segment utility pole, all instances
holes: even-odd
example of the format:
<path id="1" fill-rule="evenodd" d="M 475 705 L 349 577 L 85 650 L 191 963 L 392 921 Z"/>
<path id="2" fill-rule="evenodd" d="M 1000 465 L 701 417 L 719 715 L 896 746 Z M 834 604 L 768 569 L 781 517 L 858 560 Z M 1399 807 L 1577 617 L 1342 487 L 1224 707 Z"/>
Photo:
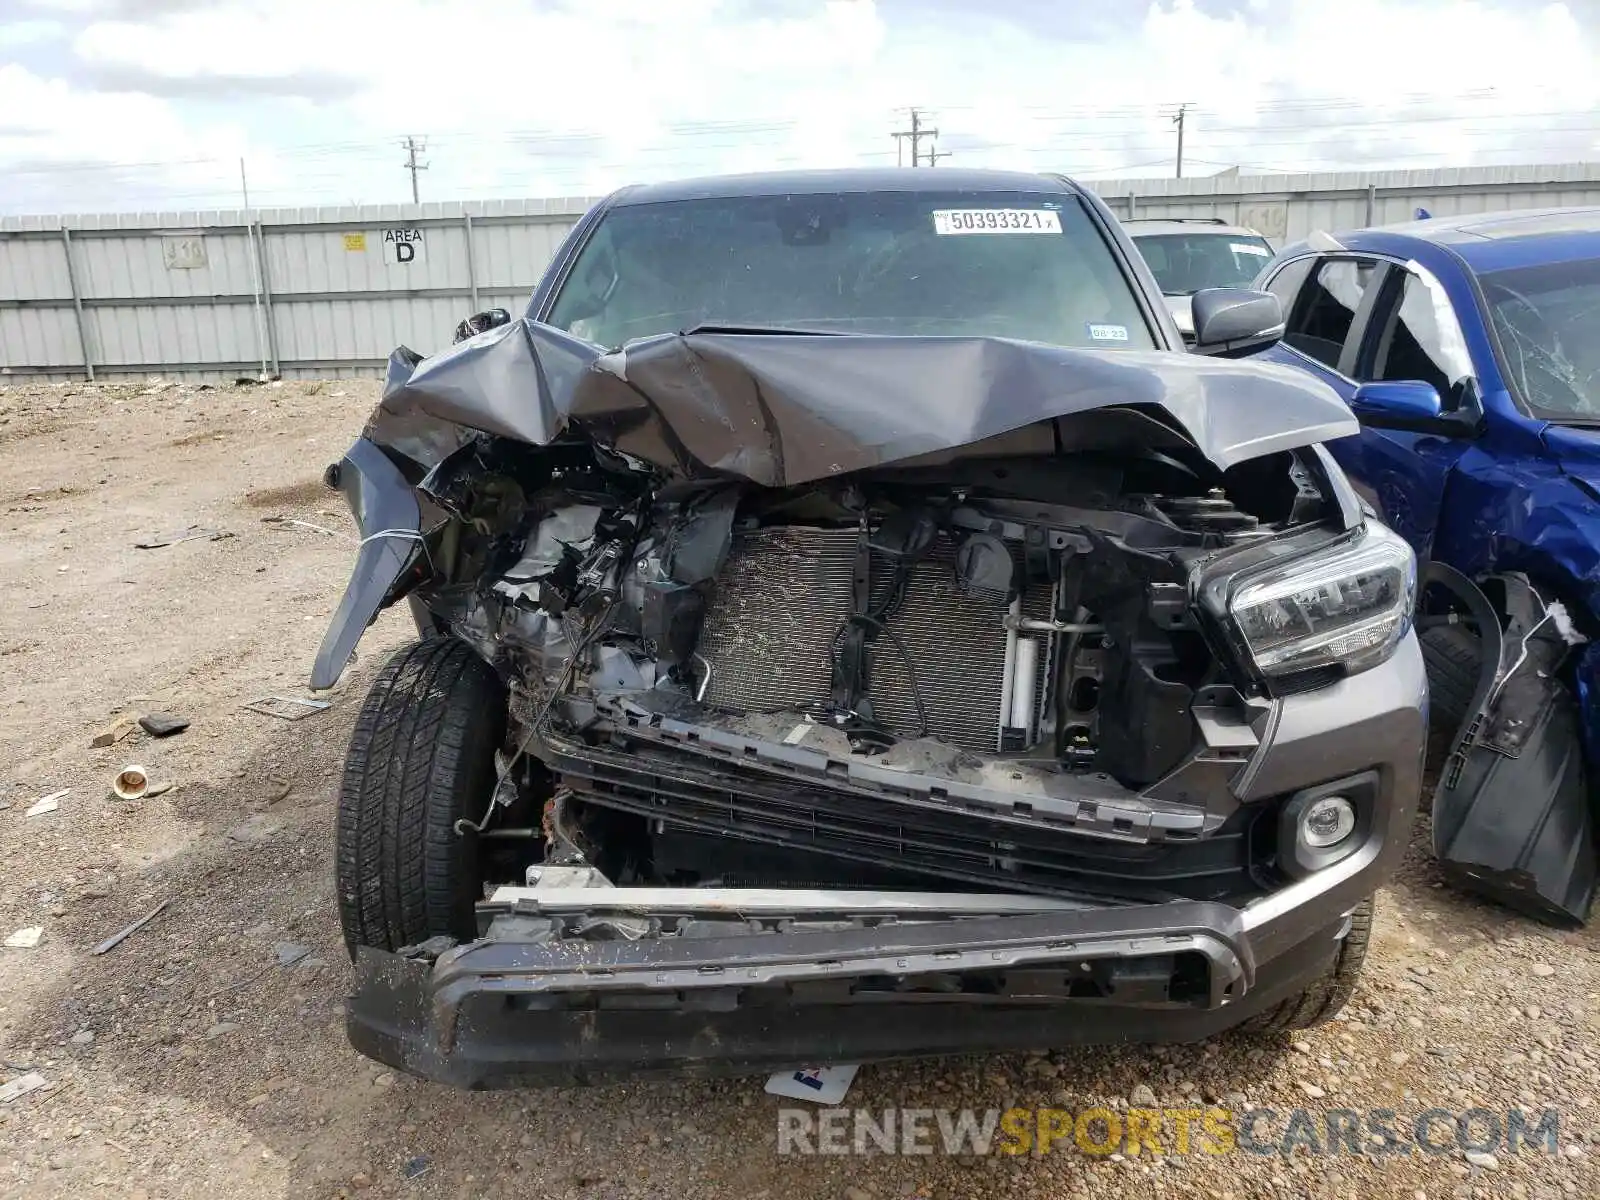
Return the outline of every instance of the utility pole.
<path id="1" fill-rule="evenodd" d="M 912 107 L 910 111 L 910 129 L 905 131 L 895 131 L 892 136 L 897 140 L 897 164 L 903 165 L 903 160 L 899 153 L 901 139 L 909 139 L 911 152 L 911 166 L 915 168 L 922 165 L 922 155 L 920 150 L 921 138 L 937 138 L 938 130 L 925 128 L 922 124 L 922 114 L 918 108 Z M 934 159 L 939 156 L 930 150 L 928 166 L 934 165 Z"/>
<path id="2" fill-rule="evenodd" d="M 953 152 L 945 151 L 939 151 L 936 149 L 930 149 L 926 156 L 929 168 L 937 165 L 937 159 L 950 157 Z"/>
<path id="3" fill-rule="evenodd" d="M 426 142 L 408 135 L 403 144 L 409 157 L 404 165 L 410 173 L 413 203 L 419 203 L 418 172 L 427 169 L 429 164 L 417 162 L 417 154 L 426 149 Z"/>
<path id="4" fill-rule="evenodd" d="M 1187 103 L 1183 103 L 1178 106 L 1177 114 L 1171 119 L 1177 128 L 1176 177 L 1181 179 L 1183 175 L 1183 162 L 1185 123 Z"/>

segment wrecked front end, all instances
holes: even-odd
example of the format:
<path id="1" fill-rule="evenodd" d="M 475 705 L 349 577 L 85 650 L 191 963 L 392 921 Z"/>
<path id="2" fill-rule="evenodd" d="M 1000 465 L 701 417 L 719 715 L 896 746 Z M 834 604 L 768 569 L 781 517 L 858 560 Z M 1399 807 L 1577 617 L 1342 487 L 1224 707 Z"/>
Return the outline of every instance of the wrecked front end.
<path id="1" fill-rule="evenodd" d="M 1286 374 L 1164 355 L 1109 357 L 992 340 L 688 335 L 605 356 L 525 323 L 484 335 L 440 360 L 398 363 L 382 408 L 336 474 L 363 522 L 363 560 L 318 663 L 318 685 L 331 683 L 376 609 L 407 595 L 426 634 L 463 640 L 502 676 L 509 700 L 496 788 L 461 836 L 482 839 L 495 866 L 473 940 L 441 938 L 393 953 L 361 949 L 349 1028 L 358 1048 L 409 1071 L 470 1086 L 762 1067 L 1104 1041 L 1197 1039 L 1272 1008 L 1328 969 L 1350 920 L 1402 852 L 1419 784 L 1425 684 L 1410 622 L 1414 570 L 1407 549 L 1362 514 L 1316 440 L 1343 419 Z"/>

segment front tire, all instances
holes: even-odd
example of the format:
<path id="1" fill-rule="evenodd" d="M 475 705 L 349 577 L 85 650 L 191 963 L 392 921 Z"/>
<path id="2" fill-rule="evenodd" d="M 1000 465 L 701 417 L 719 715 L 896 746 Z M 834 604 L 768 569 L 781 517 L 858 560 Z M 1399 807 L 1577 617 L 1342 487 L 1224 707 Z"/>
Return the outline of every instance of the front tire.
<path id="1" fill-rule="evenodd" d="M 341 926 L 352 959 L 360 945 L 391 951 L 441 935 L 469 941 L 477 935 L 473 908 L 482 895 L 477 836 L 455 832 L 458 819 L 480 820 L 496 785 L 494 755 L 504 739 L 507 697 L 498 676 L 465 644 L 454 639 L 433 638 L 402 648 L 382 667 L 361 708 L 347 752 L 338 808 L 336 870 Z"/>
<path id="2" fill-rule="evenodd" d="M 1369 898 L 1354 910 L 1349 931 L 1341 942 L 1334 962 L 1327 973 L 1300 993 L 1253 1017 L 1243 1025 L 1244 1031 L 1251 1034 L 1276 1033 L 1305 1029 L 1326 1023 L 1345 1007 L 1359 981 L 1371 937 L 1375 902 Z"/>

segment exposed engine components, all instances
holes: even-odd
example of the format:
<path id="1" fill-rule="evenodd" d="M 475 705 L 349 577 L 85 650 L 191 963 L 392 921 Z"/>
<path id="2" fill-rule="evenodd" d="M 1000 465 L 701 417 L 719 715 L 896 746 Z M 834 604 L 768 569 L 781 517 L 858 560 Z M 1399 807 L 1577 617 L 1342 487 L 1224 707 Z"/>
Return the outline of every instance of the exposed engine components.
<path id="1" fill-rule="evenodd" d="M 965 596 L 1002 604 L 1007 601 L 1014 584 L 1015 564 L 1011 551 L 998 536 L 982 532 L 969 534 L 957 551 L 955 568 L 957 585 Z"/>

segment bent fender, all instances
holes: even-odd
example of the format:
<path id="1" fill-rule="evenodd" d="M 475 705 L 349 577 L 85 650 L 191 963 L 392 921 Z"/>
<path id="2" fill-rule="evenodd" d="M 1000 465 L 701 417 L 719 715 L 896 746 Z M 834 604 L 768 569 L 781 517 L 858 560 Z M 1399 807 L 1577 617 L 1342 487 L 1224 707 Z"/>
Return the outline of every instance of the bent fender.
<path id="1" fill-rule="evenodd" d="M 318 691 L 332 687 L 338 680 L 365 631 L 382 608 L 400 598 L 396 585 L 422 554 L 420 509 L 414 490 L 395 464 L 376 444 L 363 438 L 354 442 L 337 467 L 337 484 L 356 518 L 362 539 L 347 587 L 320 646 L 312 669 L 311 688 Z"/>

